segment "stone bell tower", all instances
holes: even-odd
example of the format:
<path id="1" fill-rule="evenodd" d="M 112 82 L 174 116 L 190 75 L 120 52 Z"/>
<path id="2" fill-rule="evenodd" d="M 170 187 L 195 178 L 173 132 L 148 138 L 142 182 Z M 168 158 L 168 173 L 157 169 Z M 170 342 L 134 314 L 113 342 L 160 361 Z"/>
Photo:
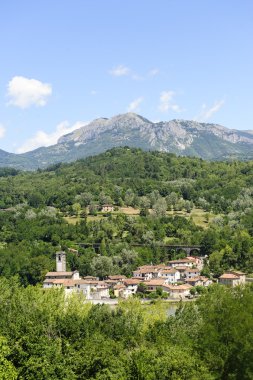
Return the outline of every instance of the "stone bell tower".
<path id="1" fill-rule="evenodd" d="M 66 272 L 66 253 L 63 251 L 58 251 L 60 252 L 56 252 L 56 271 L 59 272 Z"/>

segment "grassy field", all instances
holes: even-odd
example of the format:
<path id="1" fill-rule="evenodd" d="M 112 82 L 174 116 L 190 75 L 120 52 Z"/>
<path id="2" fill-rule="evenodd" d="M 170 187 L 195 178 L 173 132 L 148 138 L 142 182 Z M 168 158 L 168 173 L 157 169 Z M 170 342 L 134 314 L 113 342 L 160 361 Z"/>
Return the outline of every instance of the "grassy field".
<path id="1" fill-rule="evenodd" d="M 204 211 L 205 210 L 201 209 L 194 208 L 189 214 L 185 211 L 167 211 L 167 215 L 176 216 L 174 215 L 182 216 L 188 218 L 192 218 L 195 224 L 204 228 L 207 228 L 210 222 L 211 222 L 215 215 Z M 118 211 L 111 212 L 113 216 L 122 213 L 131 216 L 136 217 L 139 215 L 140 211 L 139 209 L 136 209 L 132 207 L 119 207 Z M 78 221 L 79 223 L 81 219 L 80 217 L 72 216 L 67 216 L 63 218 L 70 224 L 76 224 Z M 87 219 L 88 221 L 97 220 L 103 219 L 105 214 L 107 213 L 99 213 L 96 216 L 88 215 Z M 150 210 L 151 215 L 152 214 L 152 210 Z"/>
<path id="2" fill-rule="evenodd" d="M 189 213 L 188 213 L 185 211 L 168 211 L 167 214 L 170 215 L 176 215 L 183 216 L 186 218 L 192 218 L 195 224 L 204 228 L 207 228 L 209 224 L 213 219 L 215 216 L 214 214 L 210 213 L 207 212 L 202 209 L 195 208 Z"/>

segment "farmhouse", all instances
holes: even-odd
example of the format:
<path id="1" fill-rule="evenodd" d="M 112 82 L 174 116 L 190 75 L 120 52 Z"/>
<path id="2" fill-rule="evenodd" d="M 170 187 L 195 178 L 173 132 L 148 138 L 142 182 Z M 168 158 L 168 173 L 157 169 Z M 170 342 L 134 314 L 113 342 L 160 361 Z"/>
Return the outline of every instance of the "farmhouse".
<path id="1" fill-rule="evenodd" d="M 104 212 L 113 212 L 114 210 L 114 206 L 109 204 L 104 204 L 102 207 L 101 211 Z"/>
<path id="2" fill-rule="evenodd" d="M 188 284 L 176 285 L 168 285 L 170 284 L 164 286 L 164 288 L 166 288 L 170 295 L 170 297 L 177 299 L 178 298 L 183 298 L 189 295 L 190 294 L 190 290 L 192 287 L 192 286 Z"/>
<path id="3" fill-rule="evenodd" d="M 245 284 L 246 279 L 245 277 L 245 273 L 238 271 L 231 270 L 231 271 L 226 272 L 222 275 L 219 277 L 218 282 L 221 284 L 233 287 L 238 285 Z"/>

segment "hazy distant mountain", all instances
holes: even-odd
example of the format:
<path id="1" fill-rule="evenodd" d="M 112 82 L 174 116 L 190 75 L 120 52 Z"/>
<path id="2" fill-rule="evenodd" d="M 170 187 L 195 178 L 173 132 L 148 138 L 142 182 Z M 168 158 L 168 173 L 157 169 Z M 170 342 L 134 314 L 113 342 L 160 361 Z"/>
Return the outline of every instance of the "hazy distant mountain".
<path id="1" fill-rule="evenodd" d="M 134 113 L 128 113 L 115 116 L 109 119 L 103 118 L 99 118 L 67 135 L 63 136 L 59 139 L 57 144 L 46 148 L 40 148 L 30 152 L 17 155 L 0 151 L 0 166 L 10 166 L 30 170 L 40 167 L 42 168 L 58 162 L 69 162 L 84 157 L 97 154 L 116 146 L 124 146 L 137 147 L 147 150 L 156 150 L 175 153 L 179 155 L 192 156 L 200 157 L 204 159 L 215 160 L 232 159 L 236 158 L 245 160 L 248 159 L 253 159 L 253 131 L 245 131 L 230 129 L 224 127 L 216 124 L 202 123 L 194 121 L 176 120 L 154 123 Z"/>

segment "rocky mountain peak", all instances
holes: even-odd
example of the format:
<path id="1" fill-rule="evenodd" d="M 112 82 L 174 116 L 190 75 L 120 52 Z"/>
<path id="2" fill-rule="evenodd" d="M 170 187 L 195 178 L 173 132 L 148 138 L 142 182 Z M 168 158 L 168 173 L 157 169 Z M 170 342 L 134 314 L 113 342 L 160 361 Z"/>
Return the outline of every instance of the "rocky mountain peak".
<path id="1" fill-rule="evenodd" d="M 69 162 L 74 160 L 103 152 L 108 149 L 120 146 L 125 146 L 141 148 L 144 150 L 155 150 L 174 153 L 187 156 L 187 155 L 200 157 L 204 159 L 229 159 L 233 158 L 246 159 L 253 159 L 253 136 L 252 131 L 245 131 L 229 129 L 217 124 L 205 123 L 201 123 L 196 121 L 176 119 L 168 121 L 153 122 L 135 113 L 127 113 L 117 115 L 111 118 L 99 118 L 67 135 L 61 137 L 55 145 L 47 147 L 39 148 L 33 151 L 18 155 L 0 151 L 0 166 L 10 166 L 18 168 L 31 169 L 39 167 L 46 167 L 57 162 Z"/>

